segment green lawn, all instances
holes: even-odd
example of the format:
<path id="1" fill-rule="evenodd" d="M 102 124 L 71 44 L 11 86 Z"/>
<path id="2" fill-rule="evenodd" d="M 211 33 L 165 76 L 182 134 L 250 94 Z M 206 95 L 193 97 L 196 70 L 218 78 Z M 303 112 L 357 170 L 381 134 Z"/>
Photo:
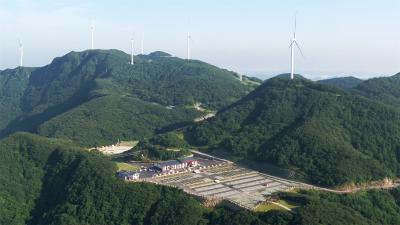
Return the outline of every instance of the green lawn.
<path id="1" fill-rule="evenodd" d="M 282 208 L 277 205 L 269 203 L 264 203 L 260 205 L 254 210 L 257 212 L 266 212 L 270 210 L 283 210 Z"/>
<path id="2" fill-rule="evenodd" d="M 280 200 L 277 202 L 291 209 L 299 207 L 299 206 L 301 206 L 296 203 L 286 200 Z"/>
<path id="3" fill-rule="evenodd" d="M 270 203 L 264 203 L 260 205 L 254 210 L 257 212 L 266 212 L 270 210 L 285 210 L 285 209 L 277 205 Z M 291 209 L 298 207 L 300 206 L 296 204 L 296 203 L 285 200 L 280 200 L 276 202 L 279 203 Z"/>
<path id="4" fill-rule="evenodd" d="M 120 162 L 116 162 L 118 170 L 118 171 L 125 170 L 129 171 L 132 170 L 138 170 L 139 168 L 139 167 L 126 163 Z"/>

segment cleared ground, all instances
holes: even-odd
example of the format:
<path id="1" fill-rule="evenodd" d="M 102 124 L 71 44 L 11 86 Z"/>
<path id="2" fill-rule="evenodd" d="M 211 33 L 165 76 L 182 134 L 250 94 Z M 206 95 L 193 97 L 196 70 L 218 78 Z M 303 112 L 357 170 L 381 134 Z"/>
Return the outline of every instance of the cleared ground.
<path id="1" fill-rule="evenodd" d="M 117 170 L 119 171 L 123 170 L 130 171 L 134 171 L 140 169 L 140 167 L 130 164 L 121 162 L 117 162 L 116 165 L 117 163 Z"/>
<path id="2" fill-rule="evenodd" d="M 129 150 L 136 146 L 138 143 L 138 141 L 123 141 L 119 143 L 114 145 L 107 146 L 103 146 L 96 148 L 96 149 L 104 154 L 109 155 L 120 154 Z"/>
<path id="3" fill-rule="evenodd" d="M 266 202 L 259 205 L 255 208 L 255 211 L 260 212 L 265 212 L 271 210 L 290 210 L 299 207 L 299 206 L 291 202 L 289 202 L 284 200 L 280 200 L 275 203 L 267 202 Z"/>
<path id="4" fill-rule="evenodd" d="M 223 199 L 230 201 L 235 204 L 248 209 L 255 210 L 258 205 L 266 201 L 267 197 L 273 193 L 279 191 L 285 191 L 298 186 L 294 183 L 274 177 L 245 168 L 239 166 L 232 163 L 221 163 L 223 162 L 204 163 L 208 161 L 200 161 L 200 168 L 196 168 L 196 173 L 192 172 L 188 172 L 151 178 L 151 181 L 157 183 L 177 187 L 191 194 L 210 198 Z"/>

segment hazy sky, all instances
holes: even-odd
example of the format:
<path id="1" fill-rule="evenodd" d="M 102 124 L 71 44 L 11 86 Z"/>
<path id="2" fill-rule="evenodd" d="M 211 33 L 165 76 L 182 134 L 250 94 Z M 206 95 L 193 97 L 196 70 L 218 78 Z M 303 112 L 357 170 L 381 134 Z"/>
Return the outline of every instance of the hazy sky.
<path id="1" fill-rule="evenodd" d="M 186 36 L 188 29 L 193 36 L 192 57 L 238 72 L 262 76 L 290 71 L 290 51 L 288 47 L 292 36 L 294 15 L 297 10 L 298 27 L 297 38 L 305 56 L 296 55 L 296 72 L 313 79 L 330 76 L 355 75 L 361 77 L 392 75 L 400 71 L 400 0 L 338 0 L 332 1 L 310 0 L 277 0 L 273 1 L 265 0 L 200 0 L 196 1 L 182 0 L 158 0 L 100 1 L 68 0 L 63 1 L 51 0 L 0 0 L 0 69 L 17 67 L 19 59 L 18 38 L 23 41 L 26 56 L 24 60 L 26 66 L 41 66 L 47 64 L 55 57 L 63 55 L 70 51 L 81 51 L 90 48 L 90 27 L 92 19 L 95 24 L 95 48 L 129 51 L 131 35 L 135 38 L 138 50 L 140 45 L 140 39 L 143 33 L 145 53 L 161 50 L 180 57 L 186 57 Z"/>

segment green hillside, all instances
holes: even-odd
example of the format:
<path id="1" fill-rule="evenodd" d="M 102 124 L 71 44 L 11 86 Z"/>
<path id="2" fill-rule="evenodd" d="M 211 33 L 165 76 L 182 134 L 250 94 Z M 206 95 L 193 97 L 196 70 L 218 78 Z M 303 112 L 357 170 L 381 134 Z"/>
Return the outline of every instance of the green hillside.
<path id="1" fill-rule="evenodd" d="M 355 87 L 354 88 L 355 92 L 363 95 L 367 97 L 372 99 L 377 100 L 396 106 L 400 106 L 400 73 L 389 77 L 384 77 L 369 79 Z"/>
<path id="2" fill-rule="evenodd" d="M 22 115 L 22 110 L 20 106 L 23 95 L 28 83 L 30 73 L 32 72 L 31 69 L 25 68 L 16 68 L 18 69 L 0 71 L 0 124 L 0 129 L 4 128 L 9 122 L 16 118 L 16 115 Z"/>
<path id="3" fill-rule="evenodd" d="M 144 183 L 130 183 L 119 180 L 115 177 L 116 167 L 115 163 L 99 153 L 83 151 L 68 142 L 55 139 L 49 139 L 26 133 L 16 133 L 7 138 L 0 141 L 0 224 L 15 225 L 79 225 L 85 224 L 112 225 L 130 224 L 169 225 L 194 224 L 203 225 L 266 225 L 279 224 L 283 225 L 350 224 L 398 224 L 400 220 L 400 189 L 394 189 L 390 191 L 371 191 L 345 195 L 328 194 L 311 191 L 295 193 L 280 193 L 277 197 L 283 200 L 289 201 L 299 206 L 292 212 L 277 210 L 273 210 L 266 213 L 255 213 L 244 210 L 234 210 L 221 206 L 211 209 L 207 209 L 200 205 L 195 199 L 176 189 Z"/>
<path id="4" fill-rule="evenodd" d="M 272 163 L 281 167 L 290 169 L 305 180 L 319 185 L 334 186 L 354 182 L 361 182 L 380 179 L 399 175 L 400 145 L 400 110 L 375 101 L 370 100 L 335 87 L 323 85 L 302 79 L 291 80 L 284 78 L 274 78 L 267 81 L 253 92 L 236 103 L 219 113 L 213 118 L 187 130 L 186 137 L 193 145 L 206 146 L 212 149 L 224 149 L 235 160 L 248 159 L 255 161 Z"/>
<path id="5" fill-rule="evenodd" d="M 0 159 L 1 163 L 0 172 L 0 201 L 2 206 L 0 210 L 0 224 L 64 224 L 69 225 L 82 224 L 197 224 L 201 220 L 204 211 L 198 202 L 177 190 L 148 184 L 128 184 L 116 179 L 114 174 L 116 170 L 115 164 L 99 154 L 85 152 L 74 148 L 69 144 L 54 140 L 46 139 L 28 134 L 17 134 L 0 142 Z"/>
<path id="6" fill-rule="evenodd" d="M 348 89 L 355 87 L 364 81 L 364 80 L 356 78 L 356 77 L 349 76 L 347 77 L 342 77 L 326 79 L 317 81 L 318 83 L 325 84 L 333 85 L 341 88 Z"/>
<path id="7" fill-rule="evenodd" d="M 95 98 L 72 109 L 45 122 L 39 126 L 38 131 L 40 135 L 53 137 L 68 138 L 78 143 L 84 144 L 86 146 L 99 146 L 110 141 L 115 142 L 119 140 L 128 140 L 133 137 L 138 138 L 142 138 L 152 136 L 155 130 L 168 125 L 191 120 L 200 114 L 200 113 L 182 106 L 179 106 L 172 109 L 166 109 L 164 106 L 143 101 L 131 96 L 121 96 L 110 95 L 96 98 Z"/>
<path id="8" fill-rule="evenodd" d="M 6 116 L 0 118 L 0 137 L 16 131 L 24 131 L 37 132 L 47 136 L 73 138 L 78 144 L 89 145 L 110 143 L 119 138 L 136 139 L 153 134 L 155 130 L 165 126 L 192 120 L 201 114 L 191 106 L 195 103 L 200 102 L 203 108 L 214 109 L 219 109 L 228 105 L 248 93 L 254 86 L 239 82 L 237 74 L 196 60 L 188 61 L 160 52 L 135 57 L 135 65 L 129 65 L 129 55 L 117 50 L 91 50 L 82 52 L 72 52 L 62 57 L 54 59 L 52 63 L 43 67 L 31 69 L 19 68 L 12 70 L 0 71 L 0 112 Z"/>

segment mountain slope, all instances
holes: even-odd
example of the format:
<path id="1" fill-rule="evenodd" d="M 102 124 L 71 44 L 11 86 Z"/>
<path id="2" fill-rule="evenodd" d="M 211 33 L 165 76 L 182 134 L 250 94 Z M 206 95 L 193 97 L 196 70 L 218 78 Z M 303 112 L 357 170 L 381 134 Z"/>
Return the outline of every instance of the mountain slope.
<path id="1" fill-rule="evenodd" d="M 306 180 L 317 184 L 331 186 L 339 185 L 351 182 L 360 182 L 399 175 L 400 145 L 400 110 L 378 103 L 331 86 L 320 85 L 306 80 L 296 79 L 292 81 L 284 78 L 274 78 L 269 80 L 241 100 L 221 112 L 215 117 L 203 123 L 188 130 L 186 136 L 195 145 L 211 146 L 216 149 L 226 149 L 233 158 L 269 162 L 295 171 Z"/>
<path id="2" fill-rule="evenodd" d="M 400 106 L 400 73 L 389 77 L 384 77 L 369 79 L 355 87 L 354 88 L 355 92 L 363 95 L 369 98 L 387 103 L 396 106 Z"/>
<path id="3" fill-rule="evenodd" d="M 27 134 L 16 134 L 0 142 L 0 160 L 2 165 L 0 169 L 0 200 L 2 204 L 0 211 L 0 224 L 66 224 L 71 225 L 80 224 L 197 224 L 202 218 L 203 210 L 198 202 L 192 198 L 175 189 L 146 184 L 129 184 L 117 179 L 114 174 L 116 170 L 114 163 L 99 154 L 85 152 L 71 146 L 71 144 Z"/>
<path id="4" fill-rule="evenodd" d="M 0 129 L 6 126 L 8 122 L 14 119 L 16 115 L 20 115 L 22 113 L 22 109 L 20 108 L 22 96 L 28 84 L 29 76 L 32 71 L 26 68 L 18 68 L 14 70 L 8 70 L 0 71 L 0 116 L 1 114 L 0 123 Z"/>
<path id="5" fill-rule="evenodd" d="M 95 98 L 74 108 L 43 123 L 37 129 L 38 134 L 45 136 L 71 139 L 86 146 L 99 146 L 110 140 L 117 143 L 118 139 L 124 140 L 128 140 L 133 137 L 138 138 L 151 137 L 156 129 L 173 124 L 189 121 L 200 114 L 196 111 L 179 106 L 172 109 L 168 109 L 163 106 L 146 102 L 130 96 L 119 96 L 110 95 L 96 98 Z"/>
<path id="6" fill-rule="evenodd" d="M 355 77 L 349 76 L 347 77 L 343 77 L 333 78 L 322 80 L 316 81 L 319 83 L 324 84 L 328 84 L 336 86 L 341 88 L 348 89 L 355 87 L 364 81 Z"/>
<path id="7" fill-rule="evenodd" d="M 72 138 L 69 134 L 83 132 L 92 133 L 87 130 L 82 130 L 78 123 L 65 124 L 67 120 L 91 123 L 97 123 L 93 133 L 97 136 L 83 135 L 94 142 L 83 141 L 74 137 L 79 144 L 103 144 L 115 141 L 116 135 L 132 139 L 140 138 L 144 134 L 148 135 L 161 126 L 192 120 L 201 113 L 190 106 L 199 101 L 203 107 L 210 109 L 218 109 L 228 105 L 254 88 L 239 82 L 237 74 L 210 65 L 196 60 L 187 61 L 159 52 L 135 57 L 135 65 L 128 64 L 129 55 L 117 50 L 91 50 L 82 52 L 72 52 L 62 57 L 54 59 L 52 63 L 46 66 L 32 69 L 18 68 L 14 70 L 0 71 L 0 112 L 4 112 L 7 116 L 0 118 L 0 133 L 2 137 L 18 130 L 37 132 L 47 135 Z M 104 116 L 101 120 L 92 119 L 91 112 L 99 113 L 109 111 L 115 112 L 108 114 L 109 122 Z M 140 116 L 133 114 L 120 119 L 117 115 L 140 110 L 144 113 Z M 113 125 L 110 121 L 116 121 L 130 125 L 119 127 Z M 107 136 L 114 128 L 121 130 L 113 135 Z M 169 105 L 175 106 L 179 109 L 170 110 Z M 51 126 L 44 124 L 52 118 Z M 86 113 L 76 113 L 84 108 Z M 69 131 L 65 133 L 65 126 L 69 126 Z M 104 131 L 104 135 L 96 135 Z M 123 103 L 126 99 L 130 104 Z M 63 121 L 63 125 L 56 121 Z M 151 125 L 139 126 L 147 123 Z M 110 125 L 115 127 L 109 129 Z"/>

